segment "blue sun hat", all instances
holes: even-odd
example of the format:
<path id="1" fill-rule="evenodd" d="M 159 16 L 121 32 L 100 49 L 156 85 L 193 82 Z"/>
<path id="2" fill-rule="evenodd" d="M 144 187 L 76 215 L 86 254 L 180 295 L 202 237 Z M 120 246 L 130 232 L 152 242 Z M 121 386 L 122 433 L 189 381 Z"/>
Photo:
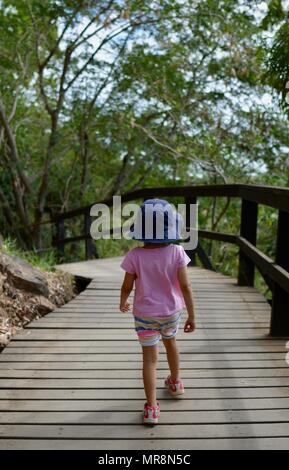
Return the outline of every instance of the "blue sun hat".
<path id="1" fill-rule="evenodd" d="M 142 203 L 136 217 L 134 223 L 130 226 L 129 237 L 136 240 L 148 243 L 166 243 L 175 242 L 182 239 L 181 234 L 181 230 L 183 226 L 183 219 L 180 213 L 177 212 L 168 201 L 160 199 L 148 199 Z"/>

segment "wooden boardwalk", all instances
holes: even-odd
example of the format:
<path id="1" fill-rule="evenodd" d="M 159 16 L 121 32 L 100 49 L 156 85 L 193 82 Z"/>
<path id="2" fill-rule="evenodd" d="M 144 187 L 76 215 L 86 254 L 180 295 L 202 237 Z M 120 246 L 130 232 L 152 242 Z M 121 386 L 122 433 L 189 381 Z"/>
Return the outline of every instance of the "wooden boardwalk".
<path id="1" fill-rule="evenodd" d="M 65 265 L 71 272 L 94 278 L 89 287 L 74 300 L 32 324 L 17 336 L 0 356 L 0 449 L 208 449 L 264 449 L 289 448 L 289 370 L 286 360 L 286 339 L 271 339 L 267 336 L 271 309 L 262 296 L 252 288 L 237 286 L 234 280 L 216 273 L 197 268 L 189 268 L 197 307 L 197 331 L 191 335 L 180 332 L 178 337 L 182 356 L 182 375 L 185 381 L 186 393 L 182 399 L 170 399 L 163 387 L 163 381 L 168 372 L 162 344 L 160 352 L 158 394 L 161 405 L 161 423 L 156 427 L 145 427 L 141 424 L 141 415 L 144 399 L 141 376 L 141 357 L 139 344 L 135 337 L 131 315 L 118 313 L 118 301 L 122 272 L 119 267 L 120 258 Z"/>

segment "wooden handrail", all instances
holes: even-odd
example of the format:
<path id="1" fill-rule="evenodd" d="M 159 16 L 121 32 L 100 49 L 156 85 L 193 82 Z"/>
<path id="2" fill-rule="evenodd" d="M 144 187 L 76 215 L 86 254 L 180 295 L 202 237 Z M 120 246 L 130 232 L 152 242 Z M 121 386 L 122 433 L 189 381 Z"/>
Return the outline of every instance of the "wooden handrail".
<path id="1" fill-rule="evenodd" d="M 129 192 L 122 195 L 122 202 L 146 198 L 153 194 L 156 197 L 166 196 L 171 197 L 236 197 L 253 201 L 259 204 L 263 204 L 280 210 L 289 211 L 289 188 L 278 187 L 262 185 L 230 184 L 224 185 L 199 185 L 179 187 L 146 188 Z M 66 219 L 81 215 L 91 208 L 95 203 L 78 208 L 62 213 L 57 214 L 51 221 L 55 222 L 59 219 Z M 113 202 L 112 198 L 101 200 L 96 203 L 102 203 L 111 206 Z"/>
<path id="2" fill-rule="evenodd" d="M 240 234 L 229 234 L 199 229 L 199 237 L 233 244 L 239 248 L 239 265 L 238 284 L 244 286 L 254 286 L 255 267 L 257 267 L 272 293 L 272 308 L 270 334 L 274 336 L 289 336 L 289 241 L 289 189 L 280 187 L 243 184 L 230 184 L 228 185 L 201 185 L 177 187 L 146 188 L 129 192 L 121 196 L 121 201 L 126 202 L 136 200 L 142 200 L 155 197 L 183 197 L 186 205 L 196 202 L 199 197 L 218 197 L 239 198 L 242 202 Z M 56 236 L 54 240 L 54 244 L 63 256 L 65 244 L 82 240 L 86 242 L 86 257 L 91 258 L 96 256 L 95 246 L 90 236 L 89 229 L 91 220 L 90 215 L 92 204 L 87 206 L 56 215 L 52 221 L 56 226 Z M 258 204 L 266 205 L 279 211 L 278 229 L 276 239 L 276 258 L 274 262 L 256 247 L 258 216 Z M 78 216 L 84 216 L 84 233 L 78 236 L 66 238 L 64 221 Z M 206 268 L 213 269 L 210 261 L 200 243 L 196 250 L 187 251 L 191 259 L 191 264 L 195 264 L 195 257 L 197 253 Z M 110 207 L 113 203 L 113 198 L 97 201 Z"/>

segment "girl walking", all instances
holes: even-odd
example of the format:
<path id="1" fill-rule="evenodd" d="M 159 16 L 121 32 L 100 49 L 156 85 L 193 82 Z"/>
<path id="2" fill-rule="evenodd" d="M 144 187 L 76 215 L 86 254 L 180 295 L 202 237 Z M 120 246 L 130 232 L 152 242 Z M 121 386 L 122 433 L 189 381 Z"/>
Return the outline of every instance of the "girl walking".
<path id="1" fill-rule="evenodd" d="M 180 375 L 179 352 L 176 338 L 182 309 L 186 307 L 188 315 L 184 328 L 185 333 L 193 332 L 195 328 L 194 305 L 190 283 L 187 271 L 187 265 L 190 260 L 182 246 L 173 243 L 181 239 L 179 231 L 180 215 L 172 211 L 172 207 L 167 201 L 158 199 L 152 199 L 145 201 L 141 206 L 137 229 L 133 224 L 131 228 L 134 232 L 133 238 L 143 242 L 143 246 L 134 248 L 127 253 L 121 265 L 125 272 L 120 298 L 120 310 L 127 313 L 131 308 L 127 300 L 134 286 L 135 290 L 132 312 L 134 316 L 136 333 L 142 347 L 143 359 L 143 379 L 146 398 L 143 414 L 143 424 L 157 424 L 160 416 L 160 406 L 157 400 L 156 391 L 156 372 L 158 356 L 158 344 L 161 338 L 165 347 L 170 374 L 165 381 L 165 386 L 173 397 L 184 393 L 184 385 Z M 163 238 L 156 237 L 156 226 L 160 217 L 164 223 Z M 143 235 L 148 232 L 145 226 L 148 220 L 153 221 L 153 230 L 149 237 Z M 153 211 L 153 219 L 146 216 Z M 177 220 L 176 227 L 171 226 Z"/>

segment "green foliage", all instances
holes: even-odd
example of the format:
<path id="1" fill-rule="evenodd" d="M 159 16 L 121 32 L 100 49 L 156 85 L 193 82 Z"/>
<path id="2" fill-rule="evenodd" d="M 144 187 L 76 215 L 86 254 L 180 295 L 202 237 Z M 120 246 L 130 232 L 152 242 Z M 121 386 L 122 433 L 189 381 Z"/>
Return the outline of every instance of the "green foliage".
<path id="1" fill-rule="evenodd" d="M 96 242 L 96 244 L 100 258 L 107 258 L 117 256 L 122 256 L 129 250 L 136 246 L 140 246 L 141 244 L 137 242 L 123 239 L 119 240 L 115 240 L 111 239 L 107 240 L 101 239 Z"/>
<path id="2" fill-rule="evenodd" d="M 280 0 L 270 0 L 269 3 L 268 8 L 268 12 L 262 22 L 262 27 L 267 29 L 268 27 L 273 25 L 277 22 L 282 21 L 286 18 L 286 15 L 282 6 L 282 1 Z"/>
<path id="3" fill-rule="evenodd" d="M 4 240 L 3 247 L 3 251 L 12 256 L 17 257 L 23 259 L 33 266 L 41 270 L 51 272 L 55 271 L 55 266 L 57 263 L 56 253 L 52 250 L 42 254 L 40 254 L 35 251 L 25 251 L 19 247 L 18 241 L 9 237 Z"/>
<path id="4" fill-rule="evenodd" d="M 278 93 L 281 98 L 281 105 L 289 115 L 289 104 L 287 99 L 289 86 L 289 33 L 288 12 L 286 13 L 283 8 L 281 0 L 272 0 L 269 5 L 269 10 L 267 15 L 264 19 L 263 24 L 264 29 L 274 30 L 273 38 L 273 42 L 269 43 L 268 52 L 265 58 L 266 70 L 264 75 L 268 82 Z"/>

